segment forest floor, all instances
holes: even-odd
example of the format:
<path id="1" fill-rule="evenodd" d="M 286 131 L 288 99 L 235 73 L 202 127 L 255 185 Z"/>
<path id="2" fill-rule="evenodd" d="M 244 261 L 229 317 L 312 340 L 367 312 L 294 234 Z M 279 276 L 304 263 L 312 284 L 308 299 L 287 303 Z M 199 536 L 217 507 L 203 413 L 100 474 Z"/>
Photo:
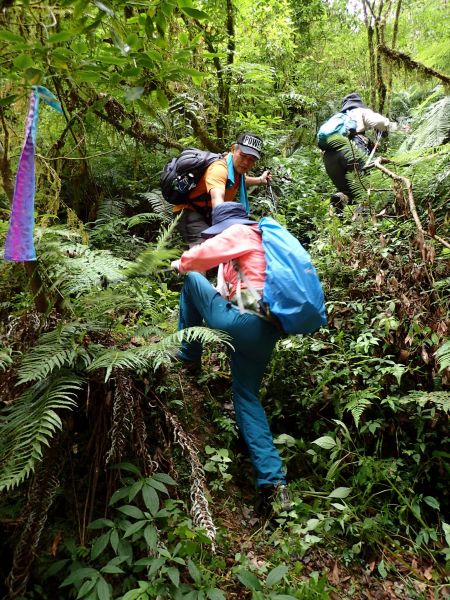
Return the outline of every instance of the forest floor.
<path id="1" fill-rule="evenodd" d="M 381 539 L 376 545 L 378 552 L 365 562 L 356 560 L 346 565 L 342 556 L 324 547 L 316 546 L 301 554 L 295 553 L 295 543 L 292 544 L 293 553 L 280 559 L 275 556 L 277 549 L 274 540 L 280 537 L 292 539 L 298 534 L 292 532 L 289 524 L 284 523 L 277 528 L 277 523 L 264 523 L 257 517 L 253 508 L 256 497 L 249 459 L 244 458 L 239 468 L 239 482 L 236 478 L 223 486 L 223 491 L 212 493 L 211 510 L 216 526 L 226 533 L 227 544 L 217 551 L 224 559 L 229 570 L 237 566 L 236 555 L 245 556 L 250 569 L 260 573 L 266 573 L 280 561 L 291 567 L 300 586 L 312 578 L 325 576 L 328 584 L 323 592 L 304 597 L 335 600 L 450 600 L 450 585 L 443 587 L 442 574 L 437 573 L 435 567 L 422 557 L 413 555 L 406 547 L 401 553 L 398 549 L 393 550 Z M 211 442 L 211 437 L 214 433 L 214 426 L 205 419 L 205 407 L 212 397 L 217 398 L 206 385 L 196 382 L 196 377 L 185 373 L 181 370 L 179 376 L 184 402 L 189 409 L 193 422 L 198 424 L 189 432 L 194 436 L 198 448 L 202 449 Z M 252 593 L 244 587 L 235 590 L 227 589 L 228 600 L 246 600 L 252 598 Z M 376 568 L 382 559 L 389 568 L 387 575 L 383 578 Z M 234 416 L 231 405 L 221 405 L 228 415 Z M 240 452 L 245 451 L 243 439 L 237 442 Z"/>

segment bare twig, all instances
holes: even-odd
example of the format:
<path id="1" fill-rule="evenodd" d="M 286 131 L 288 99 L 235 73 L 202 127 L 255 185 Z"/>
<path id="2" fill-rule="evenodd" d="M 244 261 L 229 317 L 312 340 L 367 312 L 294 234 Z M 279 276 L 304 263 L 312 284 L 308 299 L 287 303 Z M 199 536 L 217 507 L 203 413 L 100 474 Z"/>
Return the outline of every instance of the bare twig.
<path id="1" fill-rule="evenodd" d="M 402 182 L 407 191 L 408 201 L 408 205 L 416 225 L 419 235 L 419 242 L 423 258 L 427 260 L 425 249 L 425 236 L 435 239 L 448 248 L 450 248 L 450 243 L 439 236 L 429 234 L 424 230 L 419 217 L 417 211 L 412 190 L 412 182 L 407 177 L 401 176 L 391 171 L 382 165 L 382 163 L 390 163 L 389 159 L 380 157 L 373 162 L 373 166 L 377 168 L 396 181 Z"/>

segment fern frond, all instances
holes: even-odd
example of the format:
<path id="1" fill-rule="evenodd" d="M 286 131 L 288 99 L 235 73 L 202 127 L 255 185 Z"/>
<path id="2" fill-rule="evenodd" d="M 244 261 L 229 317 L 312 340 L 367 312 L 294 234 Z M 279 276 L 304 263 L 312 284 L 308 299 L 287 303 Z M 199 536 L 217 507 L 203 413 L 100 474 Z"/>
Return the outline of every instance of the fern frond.
<path id="1" fill-rule="evenodd" d="M 144 309 L 151 310 L 155 302 L 153 298 L 148 294 L 141 294 L 137 293 L 133 286 L 129 291 L 120 289 L 115 285 L 103 290 L 97 290 L 83 296 L 72 303 L 73 311 L 82 319 L 85 315 L 89 315 L 89 323 L 86 324 L 85 328 L 91 330 L 94 323 L 95 329 L 100 331 L 111 327 L 111 321 L 116 319 L 118 314 L 122 314 L 128 311 L 136 311 Z M 123 286 L 125 284 L 120 282 L 119 286 Z M 126 286 L 130 287 L 127 281 Z"/>
<path id="2" fill-rule="evenodd" d="M 161 191 L 157 190 L 151 190 L 150 192 L 142 193 L 141 196 L 147 200 L 150 204 L 154 212 L 162 216 L 165 220 L 170 221 L 173 217 L 172 206 L 166 201 L 162 195 Z"/>
<path id="3" fill-rule="evenodd" d="M 85 348 L 81 344 L 86 330 L 86 326 L 79 323 L 69 323 L 59 326 L 54 330 L 43 334 L 39 339 L 36 345 L 27 352 L 22 359 L 22 363 L 18 371 L 18 384 L 21 384 L 33 381 L 40 381 L 44 379 L 51 373 L 64 367 L 73 367 L 80 357 L 86 365 L 90 363 L 90 357 Z"/>
<path id="4" fill-rule="evenodd" d="M 160 222 L 164 219 L 163 215 L 155 213 L 140 213 L 127 219 L 127 227 L 130 228 L 134 226 L 139 225 L 143 223 L 154 222 Z"/>
<path id="5" fill-rule="evenodd" d="M 124 213 L 126 208 L 126 203 L 123 199 L 119 198 L 103 198 L 99 203 L 97 209 L 97 221 L 102 221 L 109 222 L 113 218 L 117 218 L 121 217 Z"/>
<path id="6" fill-rule="evenodd" d="M 371 406 L 373 400 L 380 398 L 376 393 L 366 389 L 353 392 L 349 395 L 349 399 L 345 406 L 344 405 L 344 410 L 351 412 L 355 422 L 355 425 L 358 427 L 360 419 L 363 413 L 367 407 Z"/>
<path id="7" fill-rule="evenodd" d="M 39 245 L 40 268 L 53 287 L 59 290 L 63 297 L 71 295 L 78 296 L 100 285 L 102 277 L 112 280 L 119 278 L 122 270 L 129 264 L 126 260 L 116 257 L 107 250 L 96 250 L 75 241 L 78 236 L 72 232 L 49 227 L 41 237 Z"/>
<path id="8" fill-rule="evenodd" d="M 49 446 L 49 440 L 54 436 L 55 432 L 62 429 L 61 419 L 56 411 L 63 409 L 71 409 L 76 406 L 76 396 L 82 385 L 82 380 L 73 374 L 63 374 L 53 379 L 38 382 L 28 389 L 15 401 L 4 409 L 0 414 L 0 491 L 11 489 L 21 483 L 31 474 L 42 457 L 44 446 Z"/>
<path id="9" fill-rule="evenodd" d="M 450 133 L 450 96 L 445 96 L 427 108 L 425 113 L 418 115 L 417 120 L 417 124 L 414 129 L 405 140 L 399 150 L 401 152 L 415 150 L 421 151 L 421 149 L 439 146 L 448 141 Z"/>
<path id="10" fill-rule="evenodd" d="M 127 369 L 142 372 L 143 370 L 151 368 L 156 369 L 167 361 L 169 351 L 178 347 L 183 339 L 189 342 L 193 341 L 197 341 L 202 344 L 221 343 L 229 343 L 229 337 L 226 333 L 209 329 L 205 327 L 191 327 L 177 332 L 164 338 L 158 342 L 150 345 L 131 348 L 120 350 L 116 348 L 109 348 L 100 352 L 86 370 L 91 371 L 102 368 L 106 369 L 105 381 L 108 380 L 113 369 Z"/>
<path id="11" fill-rule="evenodd" d="M 151 246 L 137 257 L 136 261 L 124 270 L 123 274 L 127 277 L 133 277 L 155 273 L 162 267 L 167 265 L 169 260 L 178 256 L 180 252 L 176 249 L 167 247 L 170 237 L 173 233 L 179 219 L 175 219 L 168 227 L 162 229 L 155 246 Z"/>
<path id="12" fill-rule="evenodd" d="M 436 351 L 435 355 L 438 361 L 440 368 L 439 370 L 440 372 L 450 367 L 450 340 L 448 340 Z"/>
<path id="13" fill-rule="evenodd" d="M 13 363 L 12 354 L 12 349 L 10 348 L 0 347 L 0 370 L 6 371 L 12 364 Z"/>
<path id="14" fill-rule="evenodd" d="M 400 403 L 403 404 L 415 403 L 423 407 L 424 406 L 429 403 L 433 404 L 438 409 L 450 415 L 450 391 L 444 391 L 426 392 L 418 391 L 414 391 L 405 396 L 400 399 Z"/>

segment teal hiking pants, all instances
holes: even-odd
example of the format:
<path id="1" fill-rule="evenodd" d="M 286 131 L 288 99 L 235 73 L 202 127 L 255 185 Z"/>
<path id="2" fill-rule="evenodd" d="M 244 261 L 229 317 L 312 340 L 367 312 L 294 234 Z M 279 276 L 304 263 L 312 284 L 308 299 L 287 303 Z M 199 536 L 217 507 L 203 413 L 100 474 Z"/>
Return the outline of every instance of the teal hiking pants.
<path id="1" fill-rule="evenodd" d="M 285 478 L 280 457 L 274 443 L 265 412 L 259 399 L 259 391 L 263 376 L 275 345 L 280 335 L 278 329 L 271 323 L 253 314 L 248 313 L 240 314 L 239 309 L 220 295 L 202 274 L 193 272 L 186 275 L 180 298 L 179 329 L 206 324 L 210 328 L 225 331 L 232 337 L 231 342 L 234 348 L 230 353 L 233 399 L 237 423 L 248 447 L 255 472 L 258 486 L 285 483 Z M 182 342 L 179 354 L 182 359 L 192 361 L 200 360 L 203 346 L 198 342 Z"/>

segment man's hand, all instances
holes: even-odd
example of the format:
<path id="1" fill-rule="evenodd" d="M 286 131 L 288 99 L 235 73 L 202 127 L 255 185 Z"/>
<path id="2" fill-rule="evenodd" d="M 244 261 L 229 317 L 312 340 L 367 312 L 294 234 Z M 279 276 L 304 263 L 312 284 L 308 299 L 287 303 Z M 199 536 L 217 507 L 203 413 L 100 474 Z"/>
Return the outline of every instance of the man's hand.
<path id="1" fill-rule="evenodd" d="M 272 175 L 270 170 L 265 170 L 260 177 L 260 179 L 261 185 L 269 183 L 272 181 Z"/>
<path id="2" fill-rule="evenodd" d="M 171 267 L 177 271 L 180 272 L 180 259 L 178 259 L 171 262 Z"/>

